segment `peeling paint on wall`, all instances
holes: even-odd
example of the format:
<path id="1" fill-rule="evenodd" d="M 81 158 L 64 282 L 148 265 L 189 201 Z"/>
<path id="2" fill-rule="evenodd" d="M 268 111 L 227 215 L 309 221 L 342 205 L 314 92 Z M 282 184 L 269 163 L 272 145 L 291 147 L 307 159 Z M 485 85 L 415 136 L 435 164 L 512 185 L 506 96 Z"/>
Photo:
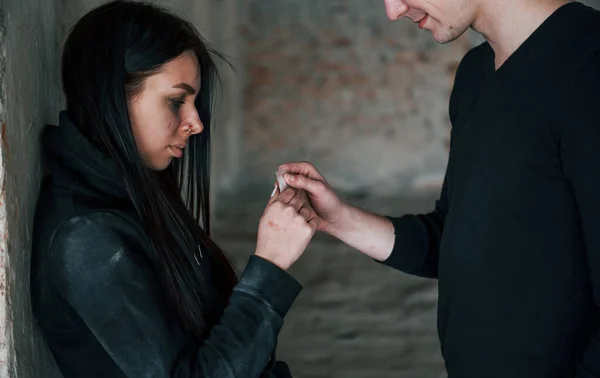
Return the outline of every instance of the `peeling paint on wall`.
<path id="1" fill-rule="evenodd" d="M 12 334 L 12 325 L 10 319 L 10 307 L 7 280 L 8 253 L 7 226 L 5 188 L 4 184 L 5 180 L 5 166 L 4 157 L 6 148 L 3 142 L 0 146 L 0 377 L 9 377 L 9 371 L 12 371 L 11 354 L 13 349 Z M 5 134 L 7 118 L 6 103 L 6 77 L 7 73 L 6 66 L 6 39 L 5 14 L 2 8 L 0 10 L 0 122 L 2 129 L 2 140 L 5 141 Z"/>
<path id="2" fill-rule="evenodd" d="M 42 174 L 40 155 L 40 132 L 45 124 L 56 122 L 61 99 L 58 68 L 60 57 L 57 41 L 57 20 L 55 16 L 55 1 L 41 0 L 3 0 L 2 35 L 2 87 L 0 91 L 2 105 L 0 131 L 0 202 L 0 327 L 2 340 L 0 340 L 0 378 L 59 378 L 55 362 L 42 338 L 31 311 L 29 281 L 32 225 Z"/>

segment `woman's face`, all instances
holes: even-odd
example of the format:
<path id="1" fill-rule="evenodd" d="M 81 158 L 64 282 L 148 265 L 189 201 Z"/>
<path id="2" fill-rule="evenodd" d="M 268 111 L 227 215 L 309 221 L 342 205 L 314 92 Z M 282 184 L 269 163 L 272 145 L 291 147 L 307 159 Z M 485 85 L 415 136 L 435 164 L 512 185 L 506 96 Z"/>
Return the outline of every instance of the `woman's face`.
<path id="1" fill-rule="evenodd" d="M 200 71 L 197 57 L 192 52 L 186 52 L 175 59 L 165 64 L 159 73 L 149 76 L 144 82 L 143 91 L 129 100 L 129 112 L 132 129 L 141 158 L 147 167 L 154 170 L 163 170 L 168 167 L 172 159 L 181 157 L 191 135 L 198 134 L 203 131 L 203 125 L 194 104 L 195 99 L 200 89 Z"/>

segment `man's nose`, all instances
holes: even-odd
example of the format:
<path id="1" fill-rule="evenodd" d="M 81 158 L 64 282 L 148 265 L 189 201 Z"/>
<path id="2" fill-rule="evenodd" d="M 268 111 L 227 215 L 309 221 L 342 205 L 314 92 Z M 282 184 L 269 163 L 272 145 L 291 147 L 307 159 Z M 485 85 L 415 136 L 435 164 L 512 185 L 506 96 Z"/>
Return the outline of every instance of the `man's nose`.
<path id="1" fill-rule="evenodd" d="M 407 4 L 402 0 L 385 0 L 385 6 L 387 15 L 390 20 L 396 20 L 403 16 L 408 12 L 409 8 Z"/>

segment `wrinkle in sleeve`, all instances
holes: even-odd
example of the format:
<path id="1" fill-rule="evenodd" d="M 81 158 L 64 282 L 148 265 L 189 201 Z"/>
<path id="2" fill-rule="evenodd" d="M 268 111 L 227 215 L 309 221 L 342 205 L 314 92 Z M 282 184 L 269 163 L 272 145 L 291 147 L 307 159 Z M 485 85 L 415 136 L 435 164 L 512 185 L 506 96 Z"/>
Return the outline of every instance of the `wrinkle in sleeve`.
<path id="1" fill-rule="evenodd" d="M 567 119 L 563 122 L 561 134 L 561 156 L 564 172 L 571 186 L 579 212 L 593 290 L 597 314 L 600 319 L 600 176 L 599 172 L 600 162 L 600 51 L 590 55 L 574 83 L 569 95 L 569 100 L 567 104 Z M 600 328 L 594 334 L 590 335 L 590 344 L 578 369 L 577 378 L 600 378 Z"/>
<path id="2" fill-rule="evenodd" d="M 54 285 L 56 290 L 73 309 L 126 377 L 239 377 L 258 378 L 264 370 L 275 347 L 278 333 L 283 323 L 283 317 L 302 287 L 284 271 L 273 273 L 277 268 L 268 263 L 251 259 L 218 324 L 211 330 L 210 335 L 202 344 L 190 343 L 164 302 L 159 281 L 142 251 L 136 250 L 132 242 L 108 225 L 115 224 L 118 220 L 99 221 L 82 216 L 63 226 L 54 239 L 52 250 L 54 265 Z M 278 290 L 271 288 L 275 283 L 279 285 Z M 92 366 L 89 377 L 94 377 Z"/>

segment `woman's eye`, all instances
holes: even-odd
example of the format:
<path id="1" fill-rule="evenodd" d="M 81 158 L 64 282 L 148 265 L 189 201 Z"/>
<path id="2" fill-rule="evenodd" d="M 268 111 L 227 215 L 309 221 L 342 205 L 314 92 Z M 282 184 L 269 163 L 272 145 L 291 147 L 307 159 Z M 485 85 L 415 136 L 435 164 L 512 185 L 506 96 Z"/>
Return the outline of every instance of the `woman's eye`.
<path id="1" fill-rule="evenodd" d="M 172 99 L 170 100 L 170 104 L 171 108 L 175 111 L 178 111 L 180 108 L 185 102 L 181 100 Z"/>

